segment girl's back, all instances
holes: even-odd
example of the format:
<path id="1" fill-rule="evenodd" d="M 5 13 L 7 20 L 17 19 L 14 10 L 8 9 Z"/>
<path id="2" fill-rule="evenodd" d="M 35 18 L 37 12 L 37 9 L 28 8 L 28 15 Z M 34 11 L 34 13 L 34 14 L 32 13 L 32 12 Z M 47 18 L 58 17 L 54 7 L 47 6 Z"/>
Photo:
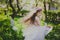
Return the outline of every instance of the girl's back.
<path id="1" fill-rule="evenodd" d="M 25 39 L 23 40 L 44 40 L 45 36 L 46 35 L 50 32 L 52 28 L 49 28 L 45 26 L 44 27 L 42 26 L 36 26 L 32 25 L 34 26 L 29 27 L 25 29 L 24 28 L 23 35 L 24 37 L 25 35 Z"/>

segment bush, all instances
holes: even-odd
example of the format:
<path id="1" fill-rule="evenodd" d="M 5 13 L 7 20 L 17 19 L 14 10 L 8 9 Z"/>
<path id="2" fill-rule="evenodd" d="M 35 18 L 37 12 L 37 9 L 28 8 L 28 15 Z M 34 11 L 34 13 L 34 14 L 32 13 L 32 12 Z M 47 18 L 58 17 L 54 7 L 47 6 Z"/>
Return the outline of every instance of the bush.
<path id="1" fill-rule="evenodd" d="M 49 33 L 46 37 L 47 40 L 60 40 L 60 24 L 56 25 L 53 25 L 53 31 L 52 29 L 51 33 Z"/>
<path id="2" fill-rule="evenodd" d="M 23 36 L 21 36 L 22 33 L 20 29 L 20 33 L 19 34 L 17 34 L 17 31 L 15 31 L 12 29 L 12 26 L 10 25 L 10 17 L 7 17 L 6 15 L 0 15 L 0 40 L 23 40 Z M 18 35 L 20 35 L 18 36 Z M 21 36 L 21 37 L 20 36 Z M 22 37 L 22 38 L 21 37 Z"/>
<path id="3" fill-rule="evenodd" d="M 59 24 L 60 22 L 60 11 L 58 10 L 49 10 L 46 16 L 47 16 L 47 20 L 46 18 L 47 22 L 51 22 L 57 24 Z"/>

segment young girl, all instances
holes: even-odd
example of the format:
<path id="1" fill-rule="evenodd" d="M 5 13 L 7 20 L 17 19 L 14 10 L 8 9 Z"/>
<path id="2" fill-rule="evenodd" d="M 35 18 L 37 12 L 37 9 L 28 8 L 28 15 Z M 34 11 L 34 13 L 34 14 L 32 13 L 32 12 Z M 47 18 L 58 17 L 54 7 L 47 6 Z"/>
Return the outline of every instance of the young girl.
<path id="1" fill-rule="evenodd" d="M 23 31 L 23 36 L 26 38 L 23 40 L 44 40 L 45 36 L 52 30 L 52 27 L 48 26 L 41 26 L 40 23 L 39 16 L 41 16 L 41 13 L 42 9 L 40 8 L 36 8 L 35 11 L 32 12 L 28 15 L 26 15 L 28 16 L 23 19 L 24 21 L 23 22 L 28 25 Z"/>

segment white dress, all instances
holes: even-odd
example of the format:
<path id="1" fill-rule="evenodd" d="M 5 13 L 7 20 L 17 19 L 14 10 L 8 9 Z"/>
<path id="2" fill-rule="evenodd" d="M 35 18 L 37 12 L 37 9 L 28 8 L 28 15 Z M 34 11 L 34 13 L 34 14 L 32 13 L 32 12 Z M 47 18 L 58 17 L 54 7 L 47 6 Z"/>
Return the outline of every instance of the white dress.
<path id="1" fill-rule="evenodd" d="M 51 28 L 44 26 L 34 26 L 34 25 L 31 27 L 29 27 L 24 30 L 23 31 L 23 36 L 26 38 L 23 40 L 44 40 L 46 35 L 52 30 L 52 26 Z"/>

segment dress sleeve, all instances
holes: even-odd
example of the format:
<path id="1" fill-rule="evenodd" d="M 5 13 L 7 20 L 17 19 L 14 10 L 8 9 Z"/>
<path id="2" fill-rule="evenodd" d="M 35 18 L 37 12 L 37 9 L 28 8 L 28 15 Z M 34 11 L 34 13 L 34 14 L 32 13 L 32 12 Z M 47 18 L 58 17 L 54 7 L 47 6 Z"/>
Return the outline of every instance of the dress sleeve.
<path id="1" fill-rule="evenodd" d="M 45 35 L 46 35 L 51 32 L 51 30 L 54 28 L 52 27 L 45 26 Z"/>

